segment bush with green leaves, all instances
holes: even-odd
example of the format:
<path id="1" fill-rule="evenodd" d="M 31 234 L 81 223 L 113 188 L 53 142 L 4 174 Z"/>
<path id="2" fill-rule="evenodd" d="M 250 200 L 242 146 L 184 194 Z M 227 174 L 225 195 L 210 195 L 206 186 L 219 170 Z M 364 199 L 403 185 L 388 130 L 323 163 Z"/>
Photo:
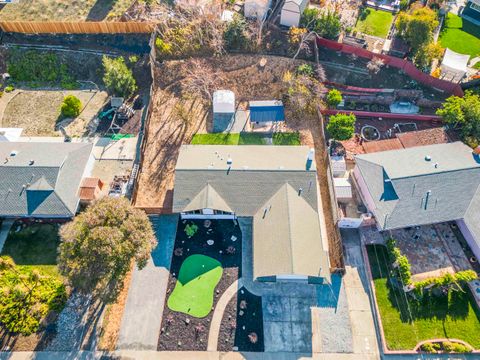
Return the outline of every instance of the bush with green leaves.
<path id="1" fill-rule="evenodd" d="M 15 90 L 15 89 L 13 85 L 9 85 L 5 87 L 4 91 L 7 93 L 9 93 Z"/>
<path id="2" fill-rule="evenodd" d="M 329 107 L 334 108 L 336 108 L 340 103 L 343 100 L 342 95 L 340 91 L 336 89 L 332 89 L 327 93 L 326 97 L 326 101 Z"/>
<path id="3" fill-rule="evenodd" d="M 438 352 L 437 351 L 437 350 L 432 343 L 427 343 L 429 342 L 422 344 L 420 348 L 423 352 L 432 353 Z"/>
<path id="4" fill-rule="evenodd" d="M 135 79 L 134 79 L 132 71 L 128 68 L 123 57 L 111 58 L 104 55 L 102 60 L 104 69 L 103 81 L 108 90 L 114 95 L 128 98 L 135 92 L 137 88 Z"/>
<path id="5" fill-rule="evenodd" d="M 246 19 L 241 15 L 236 13 L 233 18 L 227 25 L 223 36 L 225 43 L 226 48 L 230 50 L 240 50 L 247 49 L 250 44 L 250 40 L 247 35 L 247 29 L 248 25 Z"/>
<path id="6" fill-rule="evenodd" d="M 330 116 L 328 123 L 326 127 L 327 131 L 331 138 L 341 141 L 347 140 L 351 138 L 354 134 L 355 128 L 356 116 L 353 114 L 340 113 L 335 115 Z"/>
<path id="7" fill-rule="evenodd" d="M 448 273 L 438 277 L 433 277 L 425 279 L 426 280 L 419 281 L 414 284 L 415 290 L 418 294 L 422 293 L 426 287 L 430 288 L 441 287 L 441 286 L 445 287 L 456 286 L 461 289 L 465 283 L 472 281 L 477 279 L 478 277 L 475 271 L 471 270 L 464 270 L 466 271 L 461 271 L 454 274 Z"/>
<path id="8" fill-rule="evenodd" d="M 304 75 L 310 77 L 314 77 L 315 75 L 315 71 L 312 65 L 310 64 L 303 64 L 298 66 L 296 71 L 297 75 Z"/>
<path id="9" fill-rule="evenodd" d="M 190 237 L 194 236 L 197 232 L 198 230 L 198 226 L 196 224 L 192 223 L 193 224 L 187 224 L 184 230 L 187 236 Z"/>
<path id="10" fill-rule="evenodd" d="M 442 343 L 442 347 L 445 352 L 450 353 L 468 353 L 472 351 L 470 348 L 460 343 L 448 341 L 443 341 Z"/>
<path id="11" fill-rule="evenodd" d="M 64 97 L 63 101 L 61 105 L 61 112 L 62 116 L 72 118 L 77 117 L 80 113 L 82 106 L 80 99 L 73 95 L 69 95 L 65 97 Z"/>
<path id="12" fill-rule="evenodd" d="M 51 311 L 60 312 L 66 301 L 67 297 L 65 285 L 59 280 L 51 276 L 48 276 L 39 271 L 26 268 L 21 268 L 16 265 L 10 257 L 4 256 L 0 258 L 0 322 L 9 332 L 21 334 L 27 336 L 35 332 L 39 329 L 41 323 Z"/>
<path id="13" fill-rule="evenodd" d="M 335 39 L 339 36 L 341 29 L 341 23 L 339 14 L 335 12 L 330 11 L 326 11 L 322 12 L 319 10 L 314 8 L 306 9 L 302 15 L 300 22 L 300 26 L 306 28 L 310 31 L 314 31 L 320 36 L 329 39 Z"/>
<path id="14" fill-rule="evenodd" d="M 386 240 L 386 244 L 391 263 L 395 263 L 397 265 L 396 272 L 403 285 L 408 285 L 412 284 L 411 273 L 411 266 L 406 256 L 402 254 L 400 249 L 396 245 L 396 239 L 390 238 Z"/>
<path id="15" fill-rule="evenodd" d="M 18 49 L 12 49 L 9 53 L 7 60 L 7 71 L 11 76 L 13 81 L 31 83 L 35 85 L 41 84 L 58 85 L 66 89 L 74 89 L 80 87 L 67 63 L 53 52 L 48 52 L 32 50 L 25 51 Z"/>

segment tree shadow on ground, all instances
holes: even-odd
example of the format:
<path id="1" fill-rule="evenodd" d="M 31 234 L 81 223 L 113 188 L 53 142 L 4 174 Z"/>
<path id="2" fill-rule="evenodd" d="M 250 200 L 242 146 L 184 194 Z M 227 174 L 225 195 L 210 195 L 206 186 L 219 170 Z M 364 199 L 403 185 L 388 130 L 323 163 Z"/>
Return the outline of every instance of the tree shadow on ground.
<path id="1" fill-rule="evenodd" d="M 87 21 L 100 21 L 104 20 L 112 9 L 116 1 L 117 0 L 97 0 L 95 4 L 90 10 L 88 15 L 87 16 Z"/>

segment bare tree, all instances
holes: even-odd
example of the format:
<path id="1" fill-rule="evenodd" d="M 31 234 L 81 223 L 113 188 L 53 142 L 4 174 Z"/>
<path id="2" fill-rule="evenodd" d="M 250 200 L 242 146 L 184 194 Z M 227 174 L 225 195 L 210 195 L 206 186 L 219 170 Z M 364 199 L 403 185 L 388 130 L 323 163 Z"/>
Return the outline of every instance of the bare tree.
<path id="1" fill-rule="evenodd" d="M 384 60 L 381 58 L 377 57 L 373 57 L 367 64 L 366 66 L 370 73 L 371 72 L 373 74 L 378 74 L 381 69 L 384 65 Z"/>
<path id="2" fill-rule="evenodd" d="M 192 94 L 200 97 L 206 100 L 212 100 L 213 92 L 224 79 L 222 74 L 214 70 L 213 66 L 205 60 L 199 59 L 194 59 L 190 62 L 191 66 L 186 71 L 186 76 L 182 83 L 186 91 Z"/>

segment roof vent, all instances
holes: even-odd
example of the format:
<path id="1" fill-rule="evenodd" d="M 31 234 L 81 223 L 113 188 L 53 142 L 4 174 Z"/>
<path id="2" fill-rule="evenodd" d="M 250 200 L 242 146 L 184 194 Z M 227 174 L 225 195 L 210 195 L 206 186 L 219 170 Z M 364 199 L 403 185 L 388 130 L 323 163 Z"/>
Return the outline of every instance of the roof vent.
<path id="1" fill-rule="evenodd" d="M 17 155 L 18 153 L 18 151 L 17 150 L 13 150 L 10 152 L 10 156 L 13 157 Z"/>
<path id="2" fill-rule="evenodd" d="M 432 159 L 430 155 L 426 155 L 425 157 L 425 161 L 431 161 Z"/>
<path id="3" fill-rule="evenodd" d="M 434 165 L 435 168 L 438 168 L 438 165 L 440 164 L 436 163 Z"/>
<path id="4" fill-rule="evenodd" d="M 30 166 L 34 165 L 35 161 L 34 160 L 30 160 L 29 163 Z"/>
<path id="5" fill-rule="evenodd" d="M 227 165 L 230 165 L 231 166 L 233 162 L 233 160 L 229 157 L 227 160 Z"/>

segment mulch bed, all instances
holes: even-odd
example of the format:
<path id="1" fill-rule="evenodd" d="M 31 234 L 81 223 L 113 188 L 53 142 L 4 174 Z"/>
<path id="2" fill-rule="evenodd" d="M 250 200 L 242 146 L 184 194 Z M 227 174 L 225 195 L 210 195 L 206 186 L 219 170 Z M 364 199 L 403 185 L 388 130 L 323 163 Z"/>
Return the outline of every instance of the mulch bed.
<path id="1" fill-rule="evenodd" d="M 204 220 L 179 221 L 170 271 L 170 275 L 167 290 L 167 297 L 163 311 L 162 322 L 158 345 L 158 351 L 206 351 L 207 347 L 210 324 L 217 302 L 227 288 L 241 276 L 242 235 L 238 224 L 232 220 L 212 220 L 210 230 L 204 227 Z M 175 287 L 180 268 L 184 260 L 189 256 L 195 254 L 201 254 L 214 258 L 222 264 L 223 270 L 223 275 L 215 289 L 214 302 L 211 312 L 205 318 L 196 318 L 192 316 L 170 310 L 167 305 L 168 298 Z M 195 223 L 198 227 L 198 231 L 191 239 L 184 232 L 185 225 Z M 229 247 L 235 249 L 233 254 L 226 253 Z M 206 241 L 210 239 L 214 241 L 214 245 L 208 245 Z M 232 235 L 236 237 L 236 241 L 231 240 Z"/>
<path id="2" fill-rule="evenodd" d="M 223 316 L 221 324 L 218 342 L 218 351 L 235 351 L 260 352 L 264 351 L 263 323 L 262 302 L 261 297 L 252 294 L 242 287 L 234 298 L 228 304 Z M 256 334 L 256 343 L 255 338 L 254 334 Z"/>

